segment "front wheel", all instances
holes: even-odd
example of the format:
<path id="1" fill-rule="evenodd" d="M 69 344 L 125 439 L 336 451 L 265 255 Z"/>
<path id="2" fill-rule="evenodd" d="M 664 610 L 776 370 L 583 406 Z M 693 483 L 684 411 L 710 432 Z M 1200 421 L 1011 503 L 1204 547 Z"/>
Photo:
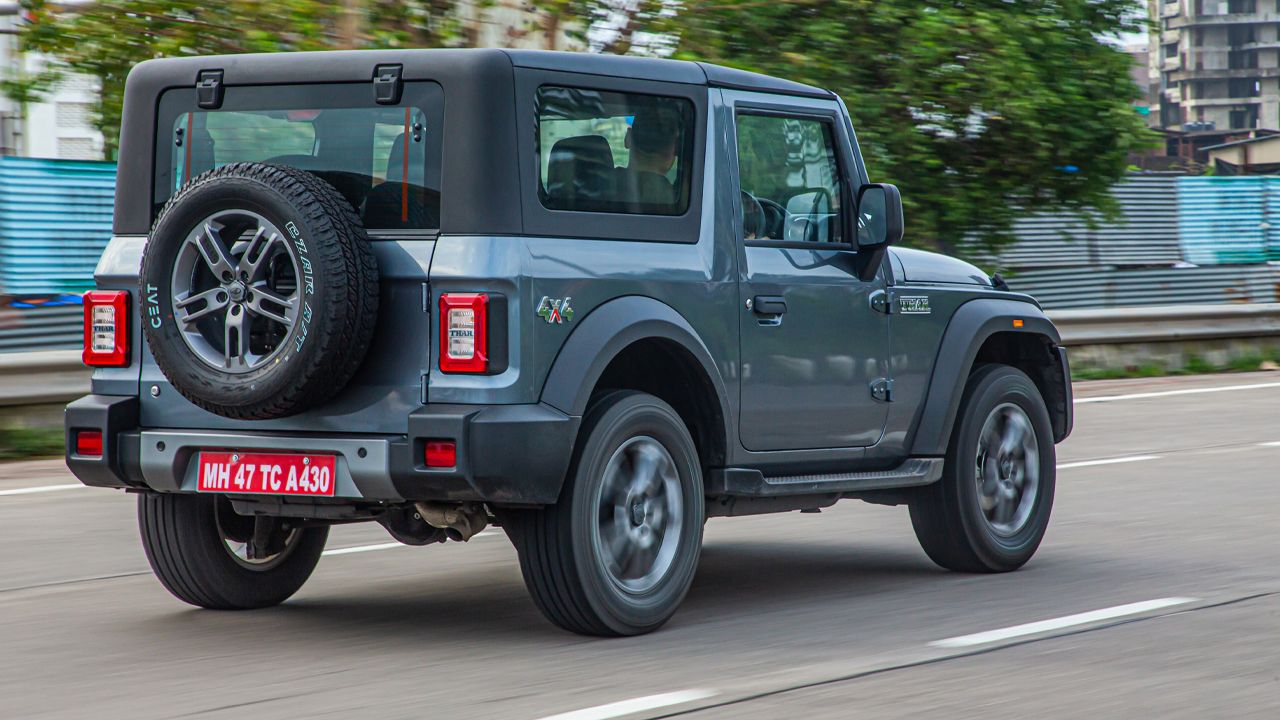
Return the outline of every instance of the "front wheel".
<path id="1" fill-rule="evenodd" d="M 187 603 L 209 609 L 249 609 L 275 606 L 290 597 L 304 584 L 316 566 L 327 540 L 328 527 L 301 527 L 288 518 L 250 517 L 235 513 L 229 501 L 220 496 L 181 494 L 140 494 L 138 505 L 139 526 L 146 555 L 157 578 L 174 596 Z"/>
<path id="2" fill-rule="evenodd" d="M 1003 572 L 1019 568 L 1034 555 L 1047 529 L 1055 490 L 1056 462 L 1051 423 L 1043 398 L 1032 380 L 1018 369 L 1003 365 L 984 365 L 969 376 L 947 453 L 943 476 L 937 483 L 919 490 L 909 509 L 915 533 L 927 555 L 941 567 L 962 572 Z"/>
<path id="3" fill-rule="evenodd" d="M 538 510 L 508 511 L 503 522 L 518 551 L 524 580 L 540 611 L 555 624 L 578 634 L 607 636 L 636 635 L 657 629 L 673 615 L 692 583 L 700 554 L 704 513 L 703 485 L 697 451 L 688 431 L 676 412 L 664 401 L 647 394 L 629 391 L 612 393 L 595 402 L 586 415 L 566 482 L 557 504 Z"/>

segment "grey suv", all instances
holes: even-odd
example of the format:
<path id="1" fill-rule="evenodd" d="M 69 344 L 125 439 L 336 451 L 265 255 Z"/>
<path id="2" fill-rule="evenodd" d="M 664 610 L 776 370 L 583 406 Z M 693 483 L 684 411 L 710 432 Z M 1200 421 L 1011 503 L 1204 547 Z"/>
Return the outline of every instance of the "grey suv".
<path id="1" fill-rule="evenodd" d="M 1054 492 L 1055 447 L 1072 429 L 1068 364 L 1054 327 L 1032 298 L 1009 292 L 967 262 L 893 247 L 902 234 L 902 205 L 895 187 L 870 183 L 843 103 L 827 90 L 701 63 L 539 52 L 416 50 L 183 58 L 144 62 L 127 79 L 114 231 L 86 300 L 85 361 L 95 367 L 91 393 L 67 407 L 68 466 L 84 483 L 136 492 L 143 543 L 155 574 L 178 599 L 209 609 L 273 606 L 296 592 L 316 566 L 331 524 L 373 520 L 407 545 L 467 539 L 496 524 L 513 540 L 533 600 L 553 623 L 578 633 L 621 636 L 652 631 L 673 615 L 695 575 L 706 518 L 824 508 L 844 498 L 907 505 L 926 554 L 943 567 L 966 572 L 1007 572 L 1029 561 L 1046 530 Z"/>

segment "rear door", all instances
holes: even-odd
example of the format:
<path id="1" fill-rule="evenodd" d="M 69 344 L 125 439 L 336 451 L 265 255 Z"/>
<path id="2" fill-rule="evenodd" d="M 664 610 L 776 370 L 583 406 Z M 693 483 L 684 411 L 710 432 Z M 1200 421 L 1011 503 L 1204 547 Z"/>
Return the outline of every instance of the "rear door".
<path id="1" fill-rule="evenodd" d="M 745 92 L 725 92 L 734 112 L 740 254 L 741 393 L 740 434 L 744 446 L 752 451 L 861 447 L 878 442 L 887 418 L 887 404 L 872 394 L 887 378 L 888 316 L 872 308 L 872 293 L 883 292 L 883 279 L 863 283 L 857 276 L 851 238 L 852 187 L 860 180 L 835 101 L 803 98 L 784 98 Z"/>
<path id="2" fill-rule="evenodd" d="M 371 343 L 357 374 L 329 403 L 304 413 L 268 421 L 242 422 L 210 413 L 189 402 L 173 388 L 144 345 L 142 349 L 141 423 L 146 427 L 230 429 L 281 431 L 405 433 L 408 414 L 425 401 L 424 378 L 429 368 L 429 320 L 426 282 L 439 226 L 440 180 L 443 133 L 443 90 L 434 82 L 407 82 L 398 104 L 378 104 L 372 83 L 227 86 L 220 106 L 201 107 L 195 88 L 173 88 L 162 93 L 158 108 L 153 200 L 156 211 L 176 191 L 202 172 L 231 163 L 250 161 L 286 165 L 309 171 L 334 186 L 360 215 L 378 261 L 380 281 L 379 312 Z M 244 251 L 240 242 L 225 248 L 232 254 Z M 211 343 L 222 337 L 213 329 Z"/>

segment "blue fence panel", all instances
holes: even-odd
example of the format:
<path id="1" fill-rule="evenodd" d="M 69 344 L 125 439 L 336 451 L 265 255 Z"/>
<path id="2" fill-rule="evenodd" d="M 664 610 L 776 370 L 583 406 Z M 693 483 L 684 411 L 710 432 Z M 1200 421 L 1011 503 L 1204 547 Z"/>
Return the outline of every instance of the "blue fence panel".
<path id="1" fill-rule="evenodd" d="M 0 161 L 0 293 L 12 295 L 53 295 L 61 293 L 78 293 L 92 288 L 94 268 L 111 234 L 116 169 L 114 163 L 4 157 Z"/>
<path id="2" fill-rule="evenodd" d="M 1214 265 L 1262 263 L 1279 257 L 1269 257 L 1269 226 L 1280 220 L 1280 206 L 1271 203 L 1276 177 L 1185 177 L 1178 180 L 1179 238 L 1184 259 L 1197 265 Z"/>

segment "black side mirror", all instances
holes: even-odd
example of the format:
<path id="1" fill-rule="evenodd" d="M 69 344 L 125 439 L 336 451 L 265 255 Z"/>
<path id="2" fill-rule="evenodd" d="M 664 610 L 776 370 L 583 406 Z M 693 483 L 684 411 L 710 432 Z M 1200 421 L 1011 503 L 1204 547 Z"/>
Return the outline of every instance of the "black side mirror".
<path id="1" fill-rule="evenodd" d="M 870 281 L 878 271 L 888 247 L 902 240 L 904 228 L 903 212 L 900 193 L 895 185 L 875 183 L 861 186 L 858 191 L 856 201 L 858 265 L 859 276 L 864 281 Z"/>

